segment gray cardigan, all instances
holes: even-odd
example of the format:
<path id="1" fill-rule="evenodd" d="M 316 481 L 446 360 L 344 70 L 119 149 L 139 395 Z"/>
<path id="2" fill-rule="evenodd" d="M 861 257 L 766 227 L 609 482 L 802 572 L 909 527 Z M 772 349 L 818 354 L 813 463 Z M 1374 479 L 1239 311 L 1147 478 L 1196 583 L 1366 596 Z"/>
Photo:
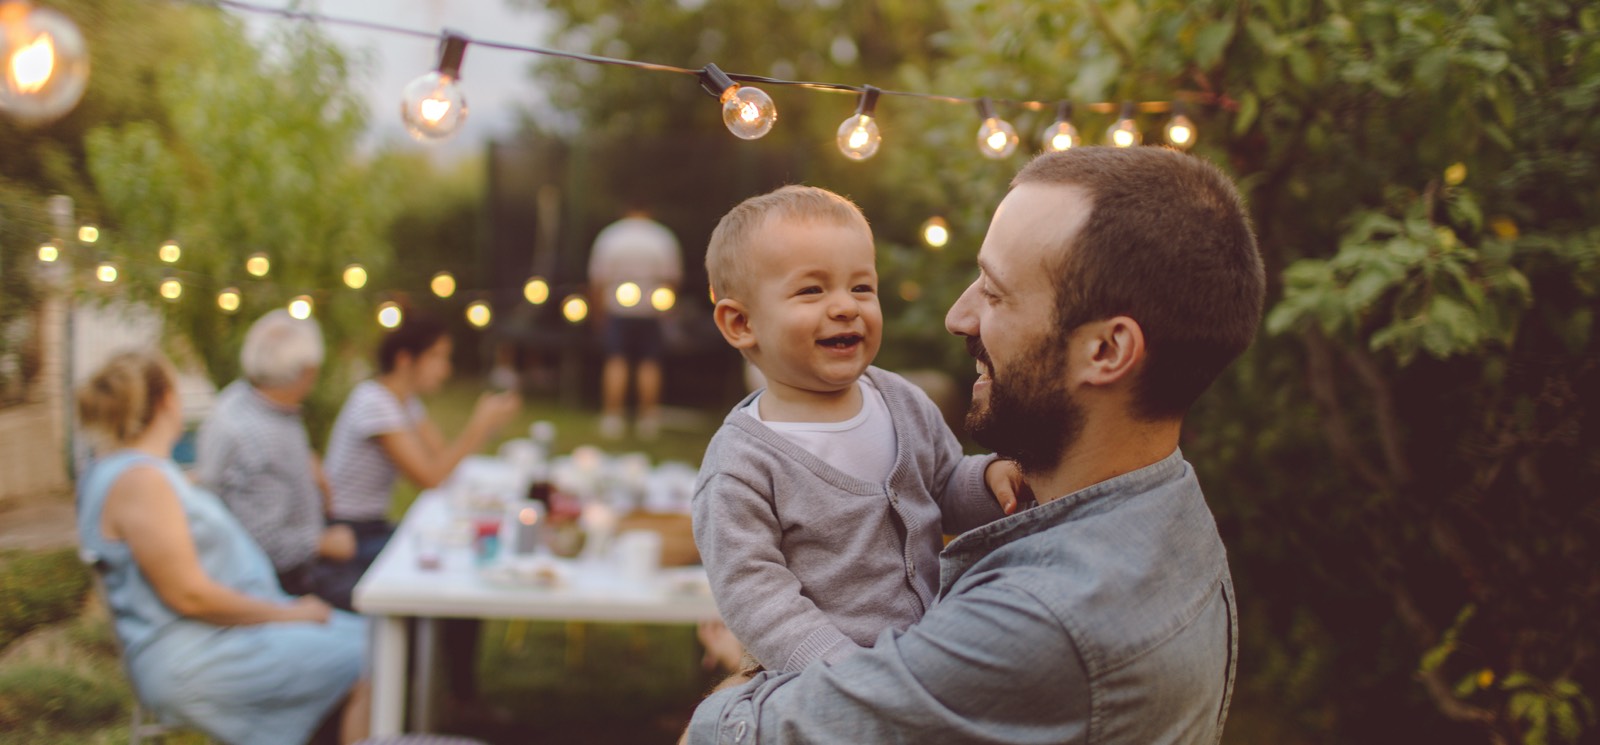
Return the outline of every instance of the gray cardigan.
<path id="1" fill-rule="evenodd" d="M 884 396 L 896 434 L 895 462 L 887 483 L 864 482 L 822 461 L 742 411 L 755 394 L 736 405 L 707 447 L 692 502 L 694 535 L 725 623 L 751 654 L 772 670 L 798 671 L 819 658 L 831 662 L 871 643 L 885 628 L 904 629 L 925 614 L 937 590 L 942 534 L 957 534 L 1004 516 L 984 482 L 984 471 L 995 456 L 963 456 L 960 445 L 927 395 L 898 375 L 873 367 L 865 374 Z"/>

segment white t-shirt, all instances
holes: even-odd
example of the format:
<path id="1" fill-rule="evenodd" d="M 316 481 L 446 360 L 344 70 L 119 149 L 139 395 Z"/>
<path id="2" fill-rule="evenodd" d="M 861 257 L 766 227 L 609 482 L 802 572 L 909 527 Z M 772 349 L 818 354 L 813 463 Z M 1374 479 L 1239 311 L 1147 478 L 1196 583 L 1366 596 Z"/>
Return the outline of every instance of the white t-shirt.
<path id="1" fill-rule="evenodd" d="M 375 380 L 367 380 L 360 383 L 351 391 L 334 424 L 329 440 L 325 469 L 332 493 L 332 517 L 347 520 L 386 520 L 398 469 L 377 440 L 377 436 L 412 430 L 427 416 L 419 399 L 412 397 L 403 404 L 390 390 Z"/>
<path id="2" fill-rule="evenodd" d="M 650 301 L 651 292 L 662 286 L 675 286 L 681 281 L 682 271 L 679 243 L 671 231 L 660 223 L 644 218 L 624 218 L 604 228 L 596 238 L 589 264 L 589 281 L 604 293 L 608 312 L 619 317 L 649 317 L 657 314 Z M 630 307 L 621 305 L 616 296 L 617 287 L 627 281 L 638 285 L 641 292 L 640 301 Z"/>
<path id="3" fill-rule="evenodd" d="M 864 375 L 858 379 L 863 404 L 861 409 L 853 418 L 838 422 L 769 422 L 762 419 L 759 412 L 759 404 L 764 392 L 754 398 L 745 410 L 755 419 L 826 463 L 849 475 L 870 483 L 881 484 L 886 482 L 893 468 L 897 444 L 892 419 L 882 394 Z"/>

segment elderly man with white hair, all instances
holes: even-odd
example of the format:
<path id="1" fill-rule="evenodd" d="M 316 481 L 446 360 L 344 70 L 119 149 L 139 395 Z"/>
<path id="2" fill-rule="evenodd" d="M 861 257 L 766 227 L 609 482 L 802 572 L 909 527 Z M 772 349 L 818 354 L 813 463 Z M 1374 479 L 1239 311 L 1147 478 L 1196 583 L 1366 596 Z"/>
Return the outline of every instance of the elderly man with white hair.
<path id="1" fill-rule="evenodd" d="M 334 568 L 355 556 L 356 540 L 348 525 L 329 525 L 326 519 L 327 488 L 301 416 L 301 405 L 314 387 L 324 358 L 323 336 L 314 321 L 296 319 L 280 308 L 261 317 L 247 332 L 241 352 L 242 377 L 221 390 L 196 439 L 198 482 L 218 495 L 270 557 L 284 590 L 294 595 L 313 594 L 337 607 L 350 611 L 350 595 L 355 575 Z"/>

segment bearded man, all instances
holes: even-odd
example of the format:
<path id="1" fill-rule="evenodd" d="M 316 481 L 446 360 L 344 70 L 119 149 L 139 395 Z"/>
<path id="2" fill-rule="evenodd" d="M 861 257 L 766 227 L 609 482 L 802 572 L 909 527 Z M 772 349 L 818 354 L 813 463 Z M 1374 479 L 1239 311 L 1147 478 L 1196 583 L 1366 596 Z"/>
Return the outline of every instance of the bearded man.
<path id="1" fill-rule="evenodd" d="M 1039 156 L 1020 172 L 997 210 L 978 256 L 979 276 L 951 307 L 945 326 L 964 338 L 979 367 L 967 424 L 974 440 L 1019 463 L 1038 504 L 955 538 L 943 552 L 938 600 L 921 620 L 902 632 L 884 631 L 872 648 L 798 674 L 765 672 L 731 679 L 699 706 L 684 739 L 694 743 L 1217 743 L 1226 719 L 1237 651 L 1235 599 L 1223 545 L 1193 470 L 1177 448 L 1183 417 L 1195 400 L 1252 341 L 1262 315 L 1264 270 L 1242 200 L 1229 180 L 1204 160 L 1166 149 L 1094 147 Z"/>

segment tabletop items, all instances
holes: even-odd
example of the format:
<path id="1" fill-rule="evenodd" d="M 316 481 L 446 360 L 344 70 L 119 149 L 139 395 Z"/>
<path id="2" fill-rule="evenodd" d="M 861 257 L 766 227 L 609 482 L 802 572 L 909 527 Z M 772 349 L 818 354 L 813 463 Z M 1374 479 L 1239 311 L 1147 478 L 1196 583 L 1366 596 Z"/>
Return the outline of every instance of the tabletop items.
<path id="1" fill-rule="evenodd" d="M 506 441 L 496 455 L 465 458 L 440 489 L 450 505 L 448 524 L 419 526 L 413 533 L 417 567 L 426 570 L 437 569 L 447 548 L 471 543 L 474 560 L 488 579 L 549 585 L 562 582 L 563 568 L 551 557 L 576 558 L 616 562 L 624 575 L 645 580 L 662 565 L 664 547 L 669 565 L 696 562 L 687 514 L 697 469 L 686 463 L 670 461 L 653 466 L 646 453 L 611 454 L 591 445 L 578 446 L 570 455 L 551 456 L 550 445 L 556 432 L 552 423 L 540 421 L 530 426 L 530 437 Z"/>

